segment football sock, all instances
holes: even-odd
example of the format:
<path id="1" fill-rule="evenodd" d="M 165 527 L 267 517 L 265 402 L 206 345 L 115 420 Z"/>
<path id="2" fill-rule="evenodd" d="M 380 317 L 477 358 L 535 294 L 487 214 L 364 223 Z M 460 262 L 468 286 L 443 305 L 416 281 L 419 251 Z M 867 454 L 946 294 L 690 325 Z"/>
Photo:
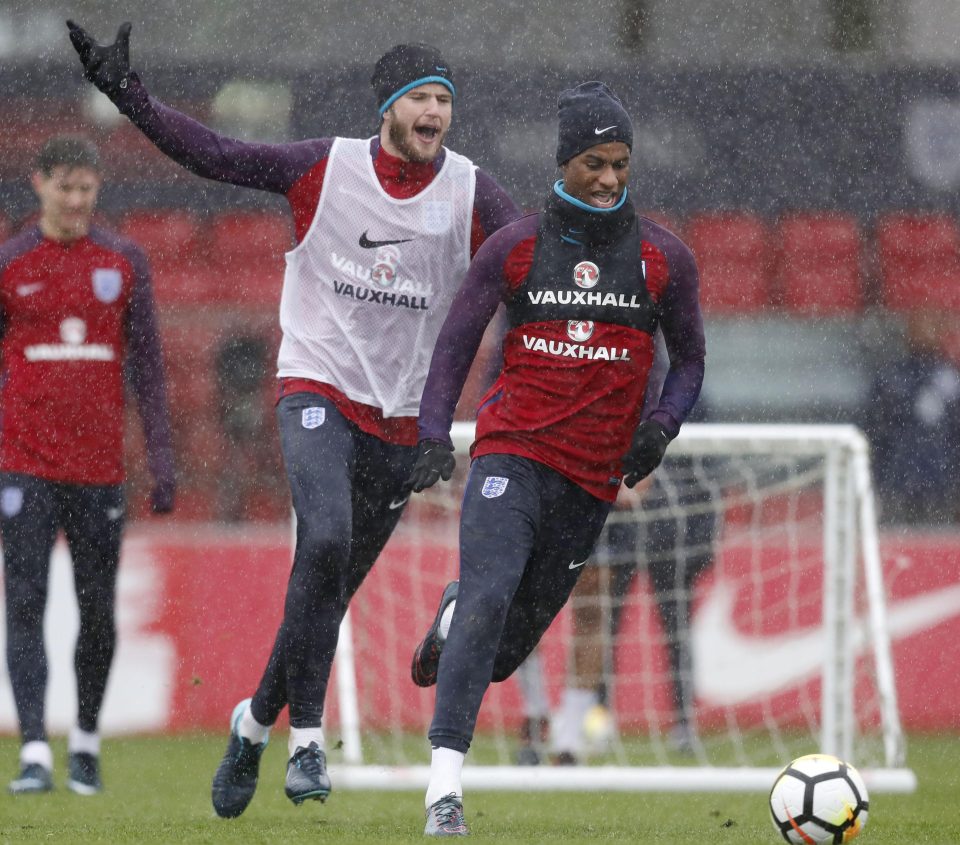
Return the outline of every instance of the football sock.
<path id="1" fill-rule="evenodd" d="M 98 757 L 100 753 L 100 737 L 98 733 L 92 733 L 84 731 L 75 726 L 70 731 L 68 741 L 68 751 L 71 753 L 87 753 Z"/>
<path id="2" fill-rule="evenodd" d="M 260 744 L 266 741 L 269 735 L 270 727 L 261 724 L 254 719 L 249 705 L 244 711 L 238 723 L 237 731 L 239 736 L 246 739 L 254 745 Z"/>
<path id="3" fill-rule="evenodd" d="M 20 763 L 24 766 L 34 764 L 39 764 L 49 771 L 53 771 L 53 758 L 52 751 L 48 743 L 44 741 L 31 741 L 26 743 L 21 747 L 20 754 Z"/>
<path id="4" fill-rule="evenodd" d="M 316 727 L 312 728 L 291 728 L 288 743 L 288 751 L 291 757 L 296 750 L 299 747 L 307 748 L 311 742 L 316 742 L 321 750 L 325 750 L 325 738 L 321 727 Z"/>
<path id="5" fill-rule="evenodd" d="M 453 794 L 461 800 L 463 793 L 461 779 L 462 770 L 465 759 L 465 753 L 442 747 L 432 747 L 430 778 L 425 798 L 425 807 L 428 808 L 439 799 L 447 795 Z"/>
<path id="6" fill-rule="evenodd" d="M 584 745 L 583 732 L 583 721 L 587 713 L 598 701 L 595 689 L 568 688 L 564 690 L 560 711 L 554 727 L 552 747 L 555 752 L 569 752 L 576 755 L 582 753 Z"/>
<path id="7" fill-rule="evenodd" d="M 448 634 L 454 610 L 456 605 L 456 601 L 452 601 L 445 609 L 441 617 L 439 628 L 439 635 L 442 640 L 446 639 Z"/>

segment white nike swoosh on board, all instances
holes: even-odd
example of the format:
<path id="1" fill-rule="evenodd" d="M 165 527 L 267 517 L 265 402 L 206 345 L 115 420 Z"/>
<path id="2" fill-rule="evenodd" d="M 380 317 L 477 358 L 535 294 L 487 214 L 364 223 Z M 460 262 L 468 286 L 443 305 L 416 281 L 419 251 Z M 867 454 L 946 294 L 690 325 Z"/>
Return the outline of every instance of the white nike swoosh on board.
<path id="1" fill-rule="evenodd" d="M 796 686 L 818 675 L 822 667 L 827 638 L 822 626 L 766 637 L 743 634 L 737 630 L 734 620 L 735 590 L 729 582 L 717 582 L 693 616 L 691 635 L 695 694 L 707 705 L 731 706 L 755 700 Z M 902 639 L 930 628 L 960 614 L 960 583 L 893 602 L 886 611 L 891 640 Z M 865 620 L 859 620 L 854 631 L 855 650 L 858 655 L 866 648 L 868 641 L 865 630 Z"/>
<path id="2" fill-rule="evenodd" d="M 611 129 L 616 128 L 616 124 L 600 129 L 595 128 L 594 132 L 596 135 L 600 135 Z"/>
<path id="3" fill-rule="evenodd" d="M 403 506 L 409 499 L 409 494 L 407 496 L 398 501 L 397 498 L 391 501 L 388 506 L 390 510 L 396 509 Z"/>
<path id="4" fill-rule="evenodd" d="M 574 561 L 570 563 L 568 568 L 572 570 L 580 567 L 587 563 L 587 559 L 579 562 Z"/>
<path id="5" fill-rule="evenodd" d="M 16 289 L 17 294 L 21 296 L 27 296 L 40 291 L 44 288 L 44 283 L 33 283 L 20 285 Z"/>

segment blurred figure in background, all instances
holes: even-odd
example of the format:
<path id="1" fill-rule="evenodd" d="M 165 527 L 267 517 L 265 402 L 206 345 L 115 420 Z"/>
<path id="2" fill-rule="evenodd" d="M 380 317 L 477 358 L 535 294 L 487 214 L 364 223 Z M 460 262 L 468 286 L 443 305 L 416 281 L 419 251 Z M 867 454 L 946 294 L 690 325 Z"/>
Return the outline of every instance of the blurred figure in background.
<path id="1" fill-rule="evenodd" d="M 957 521 L 960 486 L 960 369 L 946 354 L 944 340 L 952 315 L 940 309 L 920 307 L 908 313 L 906 319 L 905 349 L 900 356 L 884 364 L 873 383 L 863 413 L 863 425 L 873 448 L 873 465 L 884 522 L 951 524 Z"/>
<path id="2" fill-rule="evenodd" d="M 622 641 L 623 611 L 638 573 L 646 569 L 667 652 L 671 691 L 672 723 L 667 738 L 669 747 L 678 752 L 694 752 L 698 741 L 695 724 L 690 643 L 690 611 L 695 580 L 713 563 L 713 544 L 719 525 L 709 489 L 697 478 L 689 458 L 677 458 L 660 465 L 645 488 L 632 491 L 622 488 L 612 519 L 608 520 L 595 555 L 584 573 L 571 600 L 573 640 L 570 675 L 552 732 L 552 747 L 556 764 L 577 764 L 590 749 L 591 739 L 606 741 L 614 729 L 610 701 L 616 682 L 616 649 Z"/>
<path id="3" fill-rule="evenodd" d="M 689 629 L 690 607 L 694 582 L 713 562 L 713 547 L 720 523 L 700 463 L 687 456 L 669 456 L 652 474 L 631 489 L 623 485 L 595 549 L 571 596 L 572 638 L 566 683 L 559 708 L 552 721 L 539 652 L 534 651 L 517 672 L 524 704 L 517 761 L 521 765 L 538 765 L 550 745 L 556 765 L 575 765 L 596 746 L 606 745 L 616 728 L 611 706 L 616 672 L 615 653 L 620 640 L 624 606 L 639 572 L 646 569 L 665 639 L 670 677 L 673 722 L 667 740 L 672 749 L 683 752 L 694 751 L 697 738 L 694 719 Z M 655 356 L 644 400 L 644 416 L 658 406 L 669 359 L 662 336 L 658 331 Z M 702 396 L 689 414 L 688 422 L 703 422 L 708 412 Z"/>
<path id="4" fill-rule="evenodd" d="M 51 555 L 59 530 L 63 530 L 71 554 L 80 621 L 74 660 L 78 698 L 77 721 L 68 738 L 68 789 L 85 796 L 101 791 L 99 717 L 116 642 L 114 604 L 124 516 L 124 451 L 125 387 L 131 386 L 143 424 L 149 467 L 155 481 L 152 496 L 153 512 L 168 513 L 174 505 L 174 468 L 169 417 L 149 269 L 143 253 L 126 239 L 91 224 L 102 179 L 98 151 L 90 141 L 73 135 L 50 138 L 38 155 L 31 181 L 40 205 L 39 221 L 0 246 L 0 353 L 3 375 L 0 397 L 0 534 L 3 546 L 6 610 L 7 661 L 21 732 L 20 774 L 8 787 L 14 795 L 52 790 L 53 759 L 44 725 L 47 666 L 43 630 Z"/>
<path id="5" fill-rule="evenodd" d="M 241 332 L 231 335 L 218 345 L 215 355 L 215 364 L 219 419 L 225 443 L 225 455 L 217 492 L 217 517 L 220 521 L 235 523 L 244 520 L 246 503 L 262 477 L 266 466 L 265 444 L 267 407 L 264 396 L 269 367 L 267 343 L 260 337 Z"/>

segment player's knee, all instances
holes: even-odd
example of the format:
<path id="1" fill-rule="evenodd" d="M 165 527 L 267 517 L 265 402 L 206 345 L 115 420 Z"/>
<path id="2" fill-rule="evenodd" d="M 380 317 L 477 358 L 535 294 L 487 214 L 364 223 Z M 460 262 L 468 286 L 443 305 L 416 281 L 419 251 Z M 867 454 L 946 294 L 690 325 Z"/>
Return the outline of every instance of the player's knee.
<path id="1" fill-rule="evenodd" d="M 512 651 L 498 654 L 494 664 L 491 682 L 498 683 L 509 679 L 519 667 L 527 655 Z"/>
<path id="2" fill-rule="evenodd" d="M 339 564 L 345 562 L 349 555 L 349 531 L 339 532 L 332 530 L 330 526 L 322 523 L 308 524 L 298 528 L 296 558 L 321 565 L 330 564 Z"/>

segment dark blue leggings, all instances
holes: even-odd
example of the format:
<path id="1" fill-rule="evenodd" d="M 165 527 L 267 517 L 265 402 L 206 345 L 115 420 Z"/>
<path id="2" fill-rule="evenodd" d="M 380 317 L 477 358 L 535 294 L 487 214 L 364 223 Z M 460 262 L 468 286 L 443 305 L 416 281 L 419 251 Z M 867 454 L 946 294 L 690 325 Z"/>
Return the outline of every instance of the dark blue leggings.
<path id="1" fill-rule="evenodd" d="M 24 474 L 0 473 L 0 535 L 3 545 L 7 636 L 6 657 L 23 742 L 46 740 L 44 703 L 48 671 L 43 629 L 48 592 L 50 557 L 59 530 L 63 528 L 71 555 L 80 622 L 74 657 L 78 696 L 78 727 L 86 732 L 96 732 L 116 640 L 114 607 L 123 523 L 124 499 L 122 485 L 101 486 L 60 484 Z"/>
<path id="2" fill-rule="evenodd" d="M 543 464 L 520 457 L 498 454 L 482 456 L 473 462 L 465 491 L 460 526 L 460 586 L 452 625 L 441 655 L 434 716 L 428 735 L 434 745 L 466 752 L 471 742 L 481 702 L 489 684 L 507 679 L 537 644 L 567 600 L 600 533 L 610 506 Z"/>
<path id="3" fill-rule="evenodd" d="M 292 728 L 320 727 L 326 691 L 342 619 L 350 600 L 370 570 L 402 514 L 407 496 L 400 491 L 415 462 L 417 448 L 391 445 L 363 432 L 343 417 L 332 402 L 317 394 L 297 393 L 283 398 L 276 407 L 281 445 L 297 520 L 294 558 L 286 595 L 283 618 L 269 660 L 251 705 L 252 716 L 261 724 L 272 725 L 287 704 Z"/>

